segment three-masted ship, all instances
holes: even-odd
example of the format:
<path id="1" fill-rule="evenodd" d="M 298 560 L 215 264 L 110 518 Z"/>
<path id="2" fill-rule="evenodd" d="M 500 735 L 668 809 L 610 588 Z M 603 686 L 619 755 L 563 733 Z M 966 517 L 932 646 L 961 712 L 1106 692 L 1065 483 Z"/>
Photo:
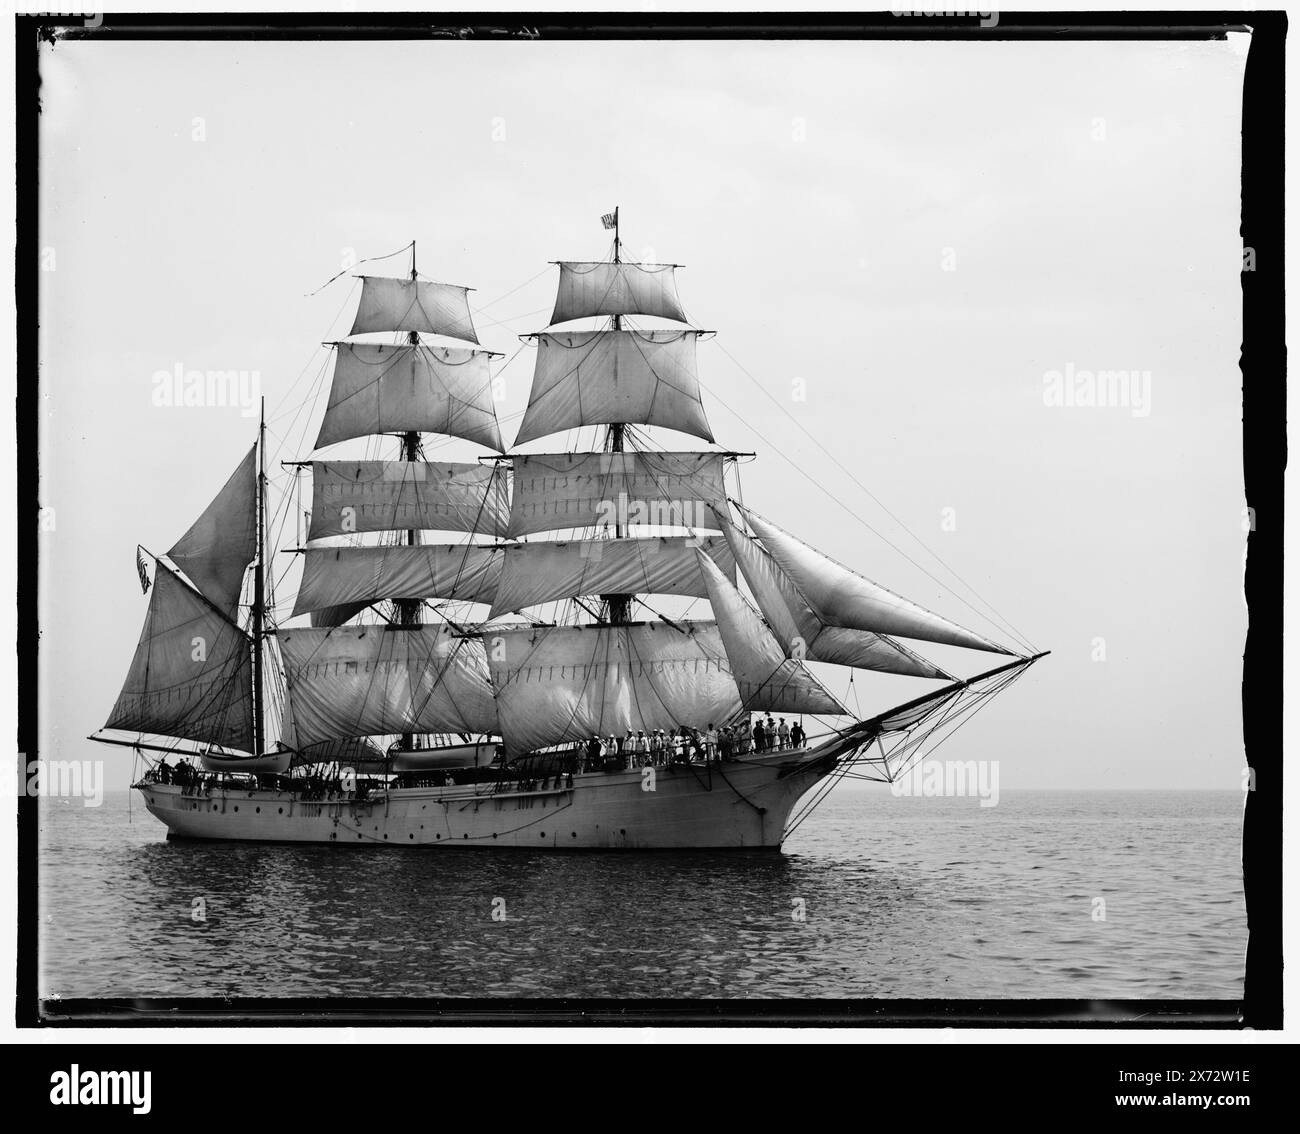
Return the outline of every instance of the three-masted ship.
<path id="1" fill-rule="evenodd" d="M 741 454 L 717 448 L 701 395 L 696 345 L 707 332 L 691 327 L 678 296 L 674 265 L 624 261 L 615 213 L 601 219 L 615 232 L 609 260 L 559 263 L 558 291 L 548 329 L 525 337 L 537 347 L 531 394 L 513 447 L 592 426 L 600 442 L 584 452 L 506 453 L 497 416 L 491 353 L 478 344 L 466 288 L 427 280 L 412 261 L 408 278 L 364 275 L 351 333 L 335 344 L 331 390 L 314 449 L 363 438 L 399 445 L 394 459 L 287 459 L 297 481 L 311 473 L 311 510 L 285 498 L 286 530 L 302 568 L 291 614 L 281 622 L 270 566 L 266 427 L 204 513 L 163 557 L 140 549 L 137 568 L 149 593 L 148 557 L 155 565 L 145 624 L 121 694 L 98 740 L 131 746 L 148 769 L 134 786 L 171 836 L 211 839 L 553 849 L 777 847 L 844 776 L 893 781 L 919 756 L 921 740 L 954 727 L 1043 656 L 1010 649 L 927 610 L 827 557 L 728 492 Z M 915 699 L 861 720 L 807 666 L 810 661 L 907 676 L 930 684 Z M 997 667 L 960 679 L 916 651 L 926 641 L 1008 656 Z M 487 452 L 476 462 L 429 460 L 425 447 L 438 436 L 472 442 Z M 748 725 L 754 713 L 797 719 L 800 730 L 756 745 Z M 663 613 L 657 596 L 680 596 L 709 605 L 707 620 Z M 665 428 L 715 447 L 662 451 L 647 431 Z M 606 321 L 595 330 L 562 329 L 592 318 Z"/>

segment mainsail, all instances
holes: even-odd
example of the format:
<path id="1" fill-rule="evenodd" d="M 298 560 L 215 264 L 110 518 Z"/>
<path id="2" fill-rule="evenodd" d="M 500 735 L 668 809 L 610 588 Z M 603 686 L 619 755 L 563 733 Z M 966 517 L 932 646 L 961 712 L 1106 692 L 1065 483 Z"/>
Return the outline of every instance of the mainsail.
<path id="1" fill-rule="evenodd" d="M 482 640 L 457 635 L 446 625 L 399 628 L 370 625 L 322 629 L 289 629 L 278 633 L 300 746 L 352 736 L 403 733 L 456 733 L 493 734 L 499 729 Z"/>
<path id="2" fill-rule="evenodd" d="M 491 673 L 503 739 L 509 752 L 520 753 L 551 745 L 659 728 L 670 731 L 684 725 L 700 728 L 729 721 L 741 709 L 740 700 L 717 626 L 708 621 L 617 626 L 551 627 L 485 632 L 482 637 Z"/>

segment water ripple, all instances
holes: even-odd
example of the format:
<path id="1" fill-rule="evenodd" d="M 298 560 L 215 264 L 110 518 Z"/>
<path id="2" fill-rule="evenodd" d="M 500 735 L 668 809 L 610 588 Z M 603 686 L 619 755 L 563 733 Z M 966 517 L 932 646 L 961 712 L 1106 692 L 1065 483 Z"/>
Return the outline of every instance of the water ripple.
<path id="1" fill-rule="evenodd" d="M 793 838 L 783 853 L 481 853 L 393 848 L 293 847 L 171 843 L 138 804 L 129 823 L 125 792 L 93 810 L 59 799 L 42 801 L 41 916 L 44 996 L 743 997 L 1239 997 L 1247 932 L 1240 868 L 1241 804 L 1236 793 L 1006 792 L 995 809 L 962 799 L 895 798 L 884 792 L 848 791 L 831 799 Z M 194 921 L 195 899 L 202 899 L 206 920 Z"/>

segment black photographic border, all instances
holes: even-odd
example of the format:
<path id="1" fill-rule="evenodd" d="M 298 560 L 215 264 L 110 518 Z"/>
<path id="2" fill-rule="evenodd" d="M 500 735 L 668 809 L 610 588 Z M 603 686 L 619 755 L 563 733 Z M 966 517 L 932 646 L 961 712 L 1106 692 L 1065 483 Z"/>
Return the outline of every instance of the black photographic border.
<path id="1" fill-rule="evenodd" d="M 25 781 L 21 761 L 40 758 L 37 713 L 38 460 L 39 110 L 38 44 L 42 39 L 147 40 L 492 40 L 783 39 L 852 40 L 1205 40 L 1250 30 L 1251 40 L 1244 78 L 1242 137 L 1242 243 L 1255 251 L 1254 270 L 1242 272 L 1244 492 L 1256 520 L 1249 534 L 1244 586 L 1250 614 L 1245 653 L 1242 698 L 1245 751 L 1256 781 L 1246 800 L 1242 847 L 1249 938 L 1242 1000 L 1223 1000 L 661 1000 L 140 998 L 39 1001 L 38 801 L 18 792 L 18 918 L 16 1023 L 20 1027 L 507 1025 L 514 1026 L 806 1026 L 1269 1029 L 1282 1027 L 1282 915 L 1283 475 L 1286 457 L 1284 298 L 1284 52 L 1287 21 L 1285 12 L 1169 12 L 1001 13 L 995 27 L 981 27 L 979 18 L 901 18 L 885 13 L 742 14 L 738 13 L 270 13 L 105 15 L 96 27 L 79 18 L 17 15 L 15 21 L 17 234 L 16 239 L 17 345 L 18 783 Z"/>

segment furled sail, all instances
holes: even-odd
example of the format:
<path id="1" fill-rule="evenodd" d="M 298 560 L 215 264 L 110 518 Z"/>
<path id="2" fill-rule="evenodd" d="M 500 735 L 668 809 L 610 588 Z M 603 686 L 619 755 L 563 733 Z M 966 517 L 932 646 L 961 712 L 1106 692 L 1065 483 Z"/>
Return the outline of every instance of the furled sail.
<path id="1" fill-rule="evenodd" d="M 278 633 L 299 746 L 351 736 L 411 733 L 496 733 L 497 716 L 482 640 L 457 635 L 446 625 L 403 628 L 370 625 L 323 629 L 282 629 Z"/>
<path id="2" fill-rule="evenodd" d="M 468 288 L 420 280 L 382 277 L 362 276 L 363 286 L 356 316 L 349 336 L 375 332 L 412 332 L 443 335 L 478 344 L 468 305 Z"/>
<path id="3" fill-rule="evenodd" d="M 550 321 L 551 325 L 591 316 L 646 315 L 687 322 L 678 297 L 673 265 L 599 262 L 561 262 L 556 302 Z"/>
<path id="4" fill-rule="evenodd" d="M 538 542 L 502 548 L 504 560 L 490 618 L 549 601 L 587 595 L 618 593 L 660 593 L 707 597 L 707 589 L 694 554 L 697 546 L 714 559 L 729 578 L 735 579 L 735 562 L 727 542 L 721 537 L 654 537 L 645 539 L 593 539 L 562 542 Z"/>
<path id="5" fill-rule="evenodd" d="M 257 539 L 256 519 L 257 479 L 256 445 L 254 446 L 203 513 L 167 554 L 205 597 L 232 616 L 238 605 L 245 571 L 256 555 Z"/>
<path id="6" fill-rule="evenodd" d="M 950 676 L 924 658 L 889 638 L 866 631 L 829 625 L 819 618 L 780 567 L 758 544 L 733 524 L 727 522 L 723 530 L 741 571 L 762 613 L 787 656 L 923 678 L 944 678 Z"/>
<path id="7" fill-rule="evenodd" d="M 796 714 L 847 714 L 847 710 L 799 660 L 788 657 L 761 619 L 706 554 L 697 552 L 700 569 L 708 585 L 709 597 L 744 708 Z"/>
<path id="8" fill-rule="evenodd" d="M 253 750 L 250 642 L 246 635 L 162 566 L 157 571 L 144 626 L 120 696 L 105 727 L 213 743 L 241 751 Z"/>
<path id="9" fill-rule="evenodd" d="M 346 439 L 382 433 L 434 432 L 470 440 L 501 452 L 503 447 L 496 416 L 487 351 L 412 344 L 395 346 L 339 343 L 329 402 L 315 445 L 317 449 Z"/>
<path id="10" fill-rule="evenodd" d="M 711 509 L 725 509 L 724 456 L 712 453 L 680 452 L 624 452 L 527 455 L 513 457 L 513 481 L 508 536 L 513 537 L 544 531 L 605 525 L 656 525 L 716 529 L 721 526 Z"/>
<path id="11" fill-rule="evenodd" d="M 509 502 L 505 470 L 475 463 L 408 461 L 312 462 L 313 503 L 308 539 L 384 530 L 451 530 L 473 532 L 499 537 L 505 536 L 509 521 Z"/>
<path id="12" fill-rule="evenodd" d="M 669 330 L 653 331 L 613 330 L 603 331 L 543 333 L 537 336 L 537 356 L 529 403 L 515 445 L 579 426 L 624 423 L 661 426 L 714 441 L 702 403 L 696 365 L 696 343 L 701 332 Z"/>
<path id="13" fill-rule="evenodd" d="M 935 614 L 844 567 L 748 509 L 740 508 L 743 514 L 767 550 L 805 598 L 818 618 L 832 625 L 999 653 L 1012 652 Z"/>
<path id="14" fill-rule="evenodd" d="M 349 547 L 309 548 L 303 553 L 304 567 L 293 615 L 356 603 L 371 603 L 384 599 L 441 599 L 488 603 L 495 599 L 501 570 L 502 549 L 469 545 L 401 545 L 386 547 Z"/>
<path id="15" fill-rule="evenodd" d="M 684 622 L 688 634 L 667 624 L 538 628 L 482 634 L 496 695 L 501 732 L 510 753 L 520 753 L 568 741 L 661 728 L 667 731 L 685 725 L 701 728 L 729 721 L 740 709 L 740 701 L 717 627 L 713 622 Z"/>

